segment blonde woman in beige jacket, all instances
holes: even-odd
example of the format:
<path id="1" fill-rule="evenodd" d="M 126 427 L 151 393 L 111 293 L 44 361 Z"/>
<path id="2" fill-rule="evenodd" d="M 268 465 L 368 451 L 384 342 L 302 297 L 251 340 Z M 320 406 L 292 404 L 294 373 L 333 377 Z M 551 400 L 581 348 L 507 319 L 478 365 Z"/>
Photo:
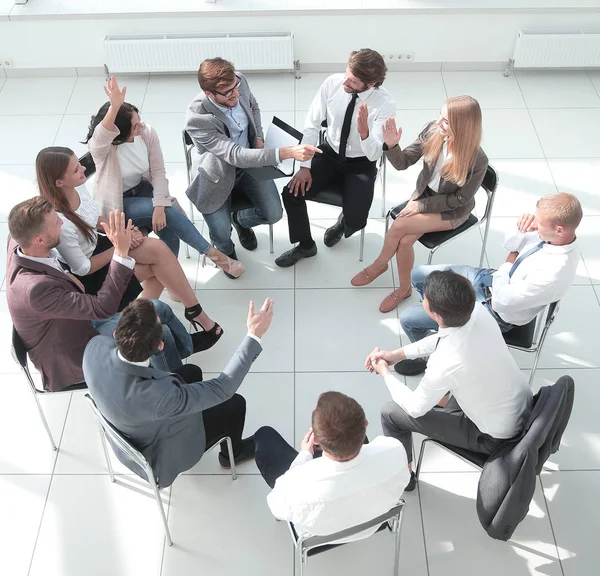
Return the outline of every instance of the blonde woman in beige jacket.
<path id="1" fill-rule="evenodd" d="M 162 239 L 177 257 L 179 249 L 180 239 L 204 255 L 204 263 L 207 257 L 231 278 L 238 278 L 245 270 L 240 262 L 230 258 L 214 247 L 200 234 L 193 223 L 187 217 L 177 202 L 169 193 L 163 156 L 157 132 L 150 126 L 141 121 L 138 109 L 125 101 L 126 87 L 120 89 L 115 77 L 107 79 L 104 89 L 109 100 L 92 119 L 86 140 L 97 170 L 94 192 L 94 198 L 99 206 L 101 215 L 105 217 L 113 210 L 122 209 L 135 226 L 150 228 Z"/>

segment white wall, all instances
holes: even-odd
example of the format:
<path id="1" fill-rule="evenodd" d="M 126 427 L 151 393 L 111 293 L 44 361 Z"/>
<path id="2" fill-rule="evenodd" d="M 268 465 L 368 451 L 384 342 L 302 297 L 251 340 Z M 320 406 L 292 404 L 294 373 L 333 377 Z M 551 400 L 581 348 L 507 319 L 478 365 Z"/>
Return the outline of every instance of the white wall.
<path id="1" fill-rule="evenodd" d="M 516 13 L 408 14 L 343 14 L 286 15 L 265 13 L 243 16 L 208 15 L 202 14 L 182 18 L 149 16 L 85 19 L 61 19 L 54 17 L 42 20 L 0 21 L 0 58 L 11 59 L 14 68 L 48 68 L 101 67 L 104 63 L 103 40 L 104 34 L 147 33 L 190 33 L 197 32 L 290 30 L 294 32 L 296 57 L 304 65 L 345 63 L 350 50 L 368 46 L 384 53 L 411 51 L 415 54 L 415 69 L 421 63 L 504 63 L 512 54 L 518 29 L 580 28 L 600 28 L 600 13 L 594 10 L 577 14 L 560 12 Z"/>

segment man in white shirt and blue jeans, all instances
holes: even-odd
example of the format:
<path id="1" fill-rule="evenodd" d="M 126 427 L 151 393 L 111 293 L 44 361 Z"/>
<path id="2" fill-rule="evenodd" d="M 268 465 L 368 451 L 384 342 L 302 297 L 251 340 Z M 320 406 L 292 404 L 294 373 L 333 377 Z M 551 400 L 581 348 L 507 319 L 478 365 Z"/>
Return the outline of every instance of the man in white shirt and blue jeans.
<path id="1" fill-rule="evenodd" d="M 273 490 L 267 497 L 268 505 L 276 518 L 292 522 L 297 535 L 329 535 L 365 522 L 385 513 L 397 503 L 409 478 L 406 453 L 399 441 L 381 436 L 368 443 L 366 439 L 367 421 L 362 407 L 353 399 L 339 392 L 330 391 L 321 394 L 312 416 L 312 425 L 302 441 L 299 452 L 294 449 L 271 427 L 262 427 L 254 435 L 256 463 L 262 476 Z M 350 539 L 363 538 L 376 531 L 377 527 Z"/>
<path id="2" fill-rule="evenodd" d="M 411 467 L 411 478 L 406 490 L 414 490 L 416 479 L 412 469 L 412 433 L 417 432 L 449 444 L 485 454 L 491 454 L 504 440 L 512 438 L 522 431 L 532 407 L 532 392 L 504 342 L 501 332 L 495 320 L 476 300 L 475 291 L 468 279 L 451 270 L 432 271 L 425 280 L 423 286 L 423 309 L 439 326 L 438 332 L 394 351 L 382 351 L 377 348 L 367 357 L 365 365 L 367 369 L 382 376 L 393 400 L 383 407 L 381 418 L 384 435 L 399 439 L 405 447 Z M 390 371 L 389 365 L 403 360 L 429 357 L 425 373 L 417 388 L 413 392 Z"/>
<path id="3" fill-rule="evenodd" d="M 524 214 L 519 218 L 515 232 L 504 242 L 504 248 L 510 252 L 506 260 L 497 270 L 460 265 L 415 266 L 411 274 L 412 284 L 423 297 L 423 282 L 432 271 L 450 269 L 468 278 L 474 287 L 477 301 L 482 303 L 497 322 L 502 332 L 507 332 L 515 326 L 523 326 L 532 321 L 545 306 L 563 298 L 575 277 L 580 251 L 576 241 L 576 230 L 582 219 L 582 209 L 577 197 L 565 192 L 539 198 L 535 214 Z M 412 343 L 421 339 L 437 329 L 437 323 L 425 311 L 422 304 L 405 309 L 400 316 L 400 324 Z M 404 375 L 414 375 L 422 373 L 426 366 L 426 358 L 412 361 L 405 361 L 394 366 L 397 372 Z"/>

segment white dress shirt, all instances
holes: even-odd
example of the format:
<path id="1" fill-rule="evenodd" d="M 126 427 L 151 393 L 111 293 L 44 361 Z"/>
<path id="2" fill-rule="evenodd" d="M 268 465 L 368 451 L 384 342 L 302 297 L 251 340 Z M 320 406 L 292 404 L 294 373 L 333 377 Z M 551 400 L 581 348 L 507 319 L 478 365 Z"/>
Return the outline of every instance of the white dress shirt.
<path id="1" fill-rule="evenodd" d="M 438 333 L 403 347 L 407 359 L 415 359 L 429 356 L 426 371 L 416 390 L 412 391 L 393 375 L 387 375 L 385 381 L 393 400 L 410 416 L 417 418 L 425 414 L 439 402 L 447 392 L 451 392 L 466 416 L 484 433 L 499 439 L 510 438 L 519 433 L 525 423 L 524 418 L 532 403 L 532 392 L 506 345 L 496 321 L 481 304 L 476 303 L 471 319 L 464 326 L 457 328 L 441 328 Z"/>
<path id="2" fill-rule="evenodd" d="M 354 108 L 346 150 L 346 158 L 367 157 L 370 161 L 375 161 L 383 154 L 383 140 L 382 129 L 385 119 L 396 116 L 396 104 L 390 93 L 383 87 L 370 89 L 358 94 L 358 99 Z M 347 107 L 351 99 L 351 94 L 344 91 L 343 84 L 345 74 L 335 74 L 327 78 L 320 87 L 309 109 L 306 117 L 302 144 L 317 145 L 322 121 L 327 120 L 326 138 L 328 143 L 335 152 L 339 153 L 342 127 Z M 360 137 L 357 128 L 357 119 L 359 107 L 362 103 L 366 103 L 368 107 L 368 116 L 369 136 L 363 141 Z M 311 167 L 311 160 L 299 164 L 303 167 Z"/>
<path id="3" fill-rule="evenodd" d="M 132 142 L 125 142 L 116 146 L 117 155 L 123 183 L 123 191 L 129 190 L 139 184 L 144 174 L 148 173 L 150 168 L 148 148 L 142 138 L 136 136 Z"/>
<path id="4" fill-rule="evenodd" d="M 451 154 L 448 154 L 447 145 L 447 141 L 445 140 L 433 170 L 428 186 L 430 189 L 436 192 L 439 192 L 439 187 L 441 179 L 441 170 L 444 164 L 448 158 L 452 156 Z"/>
<path id="5" fill-rule="evenodd" d="M 491 304 L 492 308 L 505 322 L 517 325 L 524 325 L 531 321 L 545 306 L 564 297 L 575 277 L 580 253 L 576 240 L 569 245 L 558 246 L 546 243 L 540 250 L 523 259 L 510 278 L 509 274 L 513 264 L 509 262 L 504 262 L 493 275 L 491 290 L 492 297 Z M 518 232 L 506 240 L 504 248 L 512 252 L 526 252 L 541 241 L 537 232 L 522 233 Z"/>
<path id="6" fill-rule="evenodd" d="M 370 443 L 363 445 L 358 455 L 350 461 L 340 462 L 332 460 L 325 455 L 314 459 L 309 451 L 301 451 L 287 472 L 277 479 L 275 486 L 266 499 L 274 517 L 292 522 L 298 535 L 328 535 L 370 520 L 386 512 L 398 502 L 409 479 L 409 475 L 406 451 L 400 442 L 394 438 L 379 436 Z M 374 533 L 379 527 L 375 527 L 345 541 L 356 540 Z"/>

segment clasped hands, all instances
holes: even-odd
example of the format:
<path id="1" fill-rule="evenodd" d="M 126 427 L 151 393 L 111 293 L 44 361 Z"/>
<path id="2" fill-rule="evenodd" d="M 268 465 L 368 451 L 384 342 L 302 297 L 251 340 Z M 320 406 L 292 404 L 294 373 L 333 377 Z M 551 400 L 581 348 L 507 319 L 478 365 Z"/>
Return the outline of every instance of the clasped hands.
<path id="1" fill-rule="evenodd" d="M 380 350 L 377 346 L 367 357 L 365 361 L 365 368 L 372 373 L 374 372 L 381 376 L 391 373 L 388 365 L 393 364 L 397 361 L 393 352 L 384 350 Z"/>

